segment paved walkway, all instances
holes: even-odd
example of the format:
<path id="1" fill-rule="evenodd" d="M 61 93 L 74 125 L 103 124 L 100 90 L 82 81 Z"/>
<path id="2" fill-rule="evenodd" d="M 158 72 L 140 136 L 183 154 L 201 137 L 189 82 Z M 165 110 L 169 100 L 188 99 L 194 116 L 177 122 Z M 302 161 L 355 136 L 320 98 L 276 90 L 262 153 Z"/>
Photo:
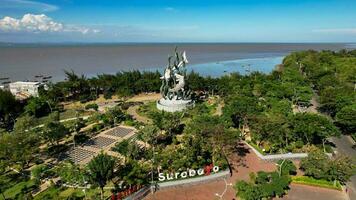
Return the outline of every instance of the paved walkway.
<path id="1" fill-rule="evenodd" d="M 135 105 L 137 106 L 132 106 L 128 108 L 127 113 L 133 117 L 133 119 L 134 119 L 145 124 L 150 123 L 152 120 L 144 116 L 140 115 L 137 112 L 138 107 L 139 109 L 139 105 Z"/>
<path id="2" fill-rule="evenodd" d="M 84 120 L 88 119 L 90 116 L 82 116 L 80 117 L 76 117 L 65 119 L 58 121 L 61 123 L 75 120 L 79 118 L 82 118 Z M 44 124 L 41 124 L 35 127 L 36 128 L 40 128 L 44 126 Z"/>
<path id="3" fill-rule="evenodd" d="M 222 114 L 222 110 L 224 105 L 223 102 L 219 102 L 217 105 L 216 110 L 214 114 L 214 115 L 221 116 Z"/>

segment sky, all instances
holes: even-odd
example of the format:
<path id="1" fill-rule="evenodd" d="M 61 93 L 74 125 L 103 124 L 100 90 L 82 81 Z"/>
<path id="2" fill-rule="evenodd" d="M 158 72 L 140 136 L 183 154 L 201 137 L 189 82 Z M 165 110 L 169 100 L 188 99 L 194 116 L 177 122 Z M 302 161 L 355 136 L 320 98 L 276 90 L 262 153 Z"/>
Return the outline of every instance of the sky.
<path id="1" fill-rule="evenodd" d="M 349 43 L 356 42 L 356 0 L 40 0 L 0 0 L 0 42 L 89 42 L 217 42 L 345 42 Z"/>

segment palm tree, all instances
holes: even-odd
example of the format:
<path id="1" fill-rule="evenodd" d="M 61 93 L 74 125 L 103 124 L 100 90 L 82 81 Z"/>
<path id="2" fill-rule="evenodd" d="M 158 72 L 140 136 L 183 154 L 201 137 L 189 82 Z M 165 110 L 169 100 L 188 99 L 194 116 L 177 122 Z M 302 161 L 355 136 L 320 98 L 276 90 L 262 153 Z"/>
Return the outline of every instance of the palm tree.
<path id="1" fill-rule="evenodd" d="M 103 193 L 104 187 L 107 183 L 109 181 L 114 177 L 115 159 L 111 156 L 101 152 L 100 154 L 95 157 L 89 162 L 88 167 L 90 172 L 89 173 L 89 179 L 92 183 L 96 184 L 100 187 L 101 191 L 101 199 L 103 199 Z"/>

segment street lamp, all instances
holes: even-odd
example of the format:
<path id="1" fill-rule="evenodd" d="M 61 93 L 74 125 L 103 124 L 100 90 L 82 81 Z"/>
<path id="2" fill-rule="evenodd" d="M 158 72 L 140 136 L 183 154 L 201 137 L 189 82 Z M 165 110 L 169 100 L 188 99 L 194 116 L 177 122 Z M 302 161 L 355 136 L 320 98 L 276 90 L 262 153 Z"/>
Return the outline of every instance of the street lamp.
<path id="1" fill-rule="evenodd" d="M 232 183 L 227 183 L 226 178 L 223 179 L 225 183 L 225 188 L 222 194 L 220 195 L 219 193 L 215 193 L 215 196 L 220 197 L 218 198 L 223 199 L 223 197 L 225 194 L 227 190 L 228 185 L 229 186 L 232 186 Z"/>
<path id="2" fill-rule="evenodd" d="M 283 159 L 282 163 L 280 164 L 276 163 L 276 164 L 279 168 L 279 177 L 281 177 L 282 169 L 283 165 L 286 160 L 287 159 Z"/>

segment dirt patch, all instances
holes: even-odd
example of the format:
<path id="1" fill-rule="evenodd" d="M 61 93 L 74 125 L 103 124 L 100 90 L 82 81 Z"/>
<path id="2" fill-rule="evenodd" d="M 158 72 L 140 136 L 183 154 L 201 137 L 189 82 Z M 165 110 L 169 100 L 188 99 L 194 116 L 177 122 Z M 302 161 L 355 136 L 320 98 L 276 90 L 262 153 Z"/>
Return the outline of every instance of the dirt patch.
<path id="1" fill-rule="evenodd" d="M 159 100 L 161 98 L 161 94 L 159 93 L 141 93 L 143 94 L 136 95 L 128 99 L 127 102 L 140 102 L 155 101 Z"/>

